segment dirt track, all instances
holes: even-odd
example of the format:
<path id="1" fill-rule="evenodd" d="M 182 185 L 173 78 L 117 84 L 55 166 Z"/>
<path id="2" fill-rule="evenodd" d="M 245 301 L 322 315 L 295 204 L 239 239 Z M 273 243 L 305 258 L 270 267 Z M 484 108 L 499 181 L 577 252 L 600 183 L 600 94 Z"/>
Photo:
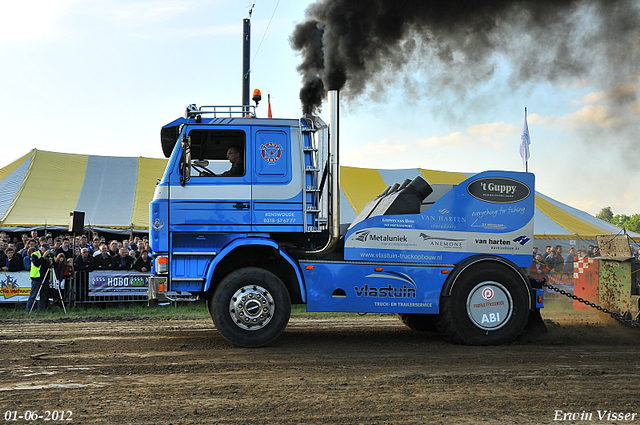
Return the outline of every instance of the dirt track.
<path id="1" fill-rule="evenodd" d="M 77 424 L 189 424 L 304 423 L 308 424 L 375 423 L 401 424 L 502 423 L 536 424 L 547 423 L 640 423 L 640 360 L 640 330 L 599 324 L 552 325 L 549 334 L 535 341 L 522 341 L 501 347 L 471 347 L 451 345 L 434 334 L 412 332 L 394 317 L 364 318 L 320 320 L 293 319 L 284 334 L 269 347 L 258 349 L 241 349 L 230 345 L 218 334 L 210 320 L 118 321 L 25 323 L 2 323 L 0 334 L 0 414 L 16 411 L 16 417 L 35 410 L 44 418 L 30 421 L 20 419 L 4 423 L 44 423 L 47 415 L 63 410 Z M 630 421 L 598 419 L 598 410 L 627 414 Z M 577 413 L 588 420 L 554 420 L 568 413 Z"/>

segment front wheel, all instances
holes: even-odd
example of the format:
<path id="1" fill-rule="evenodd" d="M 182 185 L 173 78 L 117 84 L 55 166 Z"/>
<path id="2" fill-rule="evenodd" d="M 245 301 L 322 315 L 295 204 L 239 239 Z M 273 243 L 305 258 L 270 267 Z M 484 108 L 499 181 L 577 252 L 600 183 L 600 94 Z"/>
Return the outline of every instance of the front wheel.
<path id="1" fill-rule="evenodd" d="M 216 289 L 208 304 L 210 314 L 216 327 L 225 338 L 234 344 L 243 347 L 250 348 L 263 346 L 268 344 L 277 338 L 287 326 L 291 311 L 291 304 L 288 292 L 282 281 L 274 274 L 266 270 L 253 267 L 247 267 L 235 271 L 226 276 Z"/>
<path id="2" fill-rule="evenodd" d="M 515 272 L 500 264 L 476 264 L 462 274 L 455 283 L 450 296 L 441 298 L 441 313 L 438 317 L 436 325 L 439 332 L 448 340 L 455 343 L 470 345 L 496 345 L 511 342 L 521 334 L 528 320 L 529 314 L 527 289 L 523 281 Z"/>

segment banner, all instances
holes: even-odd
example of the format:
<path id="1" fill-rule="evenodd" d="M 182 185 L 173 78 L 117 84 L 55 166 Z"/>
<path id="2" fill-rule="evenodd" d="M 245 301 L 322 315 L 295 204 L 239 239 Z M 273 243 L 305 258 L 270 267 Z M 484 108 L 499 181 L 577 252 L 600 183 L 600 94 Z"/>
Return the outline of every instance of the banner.
<path id="1" fill-rule="evenodd" d="M 30 271 L 21 271 L 19 272 L 0 272 L 0 302 L 27 302 L 30 292 L 31 286 Z"/>
<path id="2" fill-rule="evenodd" d="M 148 280 L 152 273 L 145 273 L 133 271 L 96 271 L 89 273 L 88 292 L 89 297 L 121 295 L 130 296 L 147 296 Z"/>
<path id="3" fill-rule="evenodd" d="M 78 302 L 91 301 L 91 297 L 111 297 L 126 296 L 147 297 L 148 279 L 152 274 L 133 271 L 95 271 L 89 273 L 87 285 L 89 299 L 78 298 Z M 29 271 L 21 271 L 19 272 L 0 272 L 0 303 L 26 303 L 30 294 L 31 280 Z M 190 300 L 191 294 L 183 291 L 179 292 L 171 291 L 168 295 L 185 300 Z M 53 296 L 54 287 L 53 282 L 48 295 Z M 80 279 L 77 284 L 81 286 L 84 279 Z M 78 293 L 85 294 L 84 289 Z"/>

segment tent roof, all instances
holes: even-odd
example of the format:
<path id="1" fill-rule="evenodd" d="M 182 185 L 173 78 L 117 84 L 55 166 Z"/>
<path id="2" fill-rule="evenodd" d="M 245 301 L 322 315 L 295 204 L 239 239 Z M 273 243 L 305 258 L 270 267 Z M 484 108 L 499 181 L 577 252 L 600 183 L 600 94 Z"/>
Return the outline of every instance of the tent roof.
<path id="1" fill-rule="evenodd" d="M 157 182 L 164 172 L 168 160 L 142 157 L 112 157 L 51 152 L 34 149 L 27 154 L 0 170 L 0 228 L 9 231 L 19 231 L 35 228 L 68 228 L 70 211 L 85 211 L 85 225 L 95 229 L 111 232 L 148 231 L 149 205 Z M 360 168 L 341 166 L 341 223 L 350 223 L 366 204 L 390 185 L 421 175 L 432 185 L 436 196 L 473 175 L 472 173 L 449 172 L 414 168 L 396 170 Z M 534 232 L 537 238 L 594 239 L 596 235 L 617 234 L 620 229 L 579 210 L 536 192 Z M 640 235 L 629 232 L 631 237 L 640 240 Z"/>
<path id="2" fill-rule="evenodd" d="M 0 228 L 11 231 L 19 231 L 23 229 L 44 227 L 53 228 L 68 228 L 71 211 L 85 211 L 85 226 L 112 232 L 144 231 L 148 229 L 148 205 L 152 198 L 156 181 L 162 174 L 166 164 L 166 159 L 97 156 L 49 152 L 34 149 L 26 155 L 0 170 Z"/>

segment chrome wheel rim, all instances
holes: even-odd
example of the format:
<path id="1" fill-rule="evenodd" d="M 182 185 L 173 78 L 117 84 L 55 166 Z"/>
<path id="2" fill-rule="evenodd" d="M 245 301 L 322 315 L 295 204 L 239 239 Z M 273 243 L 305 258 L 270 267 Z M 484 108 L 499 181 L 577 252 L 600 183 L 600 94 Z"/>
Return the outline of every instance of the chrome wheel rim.
<path id="1" fill-rule="evenodd" d="M 242 287 L 235 292 L 231 298 L 229 305 L 229 312 L 234 322 L 239 327 L 246 330 L 258 330 L 264 328 L 271 320 L 275 311 L 275 304 L 271 295 L 265 288 L 257 285 L 248 285 Z"/>

